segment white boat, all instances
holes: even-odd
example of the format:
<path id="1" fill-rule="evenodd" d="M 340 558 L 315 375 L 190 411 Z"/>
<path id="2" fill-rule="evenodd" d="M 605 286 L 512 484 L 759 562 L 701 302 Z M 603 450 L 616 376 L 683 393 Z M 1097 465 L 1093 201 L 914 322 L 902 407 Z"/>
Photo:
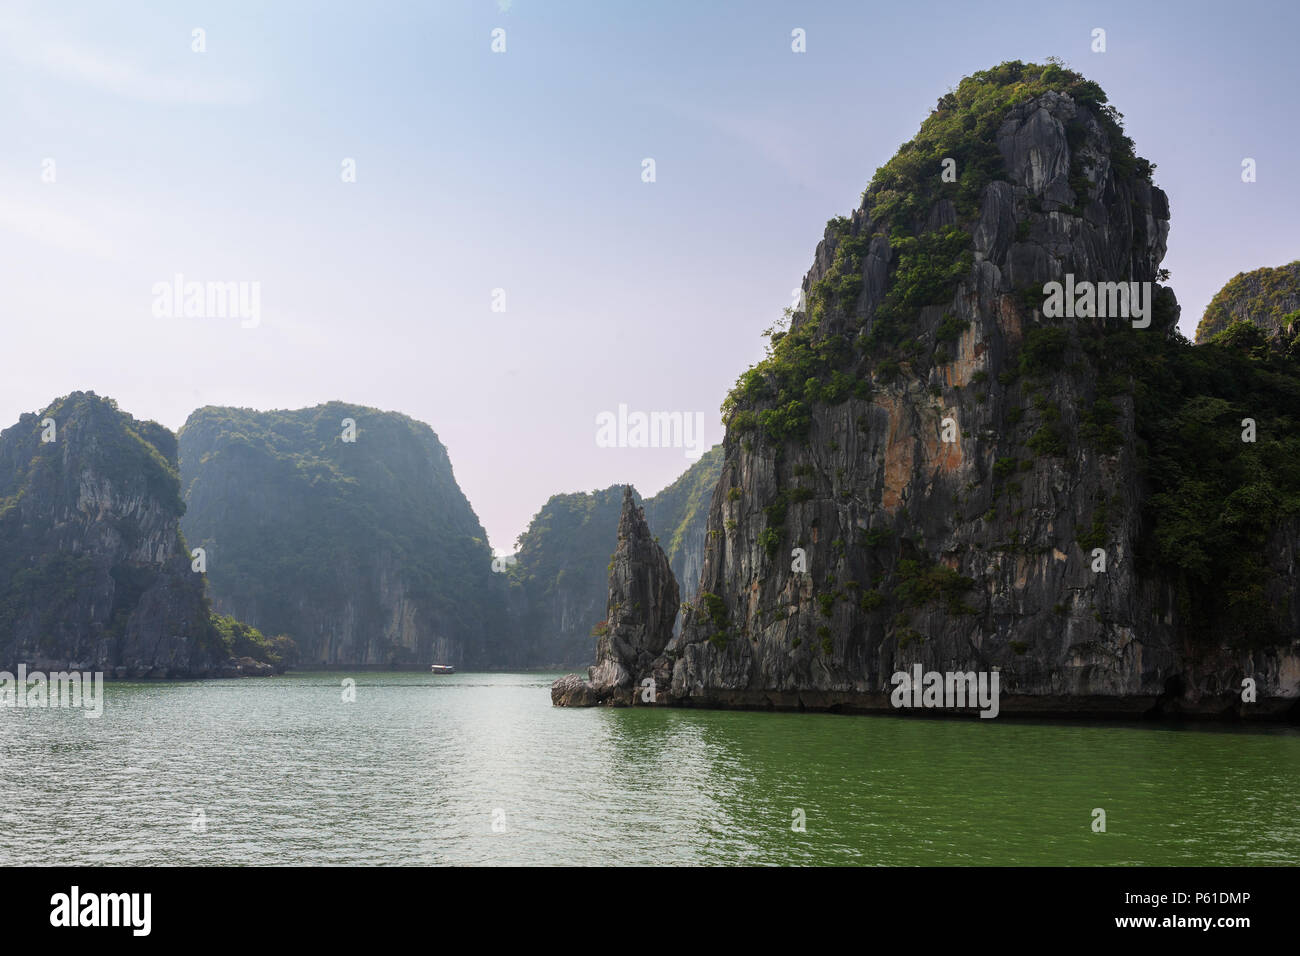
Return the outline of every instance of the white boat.
<path id="1" fill-rule="evenodd" d="M 454 674 L 455 670 L 454 666 L 450 665 L 435 664 L 431 666 L 431 672 L 436 675 L 439 674 Z"/>

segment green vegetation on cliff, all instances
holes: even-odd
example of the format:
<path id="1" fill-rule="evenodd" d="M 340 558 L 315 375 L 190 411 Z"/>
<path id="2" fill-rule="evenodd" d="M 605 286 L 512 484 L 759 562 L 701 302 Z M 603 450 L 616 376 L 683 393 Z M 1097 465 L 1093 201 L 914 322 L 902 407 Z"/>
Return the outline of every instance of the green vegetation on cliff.
<path id="1" fill-rule="evenodd" d="M 41 414 L 27 414 L 0 435 L 0 663 L 41 658 L 189 674 L 202 673 L 219 663 L 222 649 L 210 622 L 202 575 L 193 573 L 178 522 L 183 513 L 175 436 L 156 422 L 135 420 L 113 401 L 90 392 L 75 392 L 52 402 Z"/>
<path id="2" fill-rule="evenodd" d="M 267 638 L 260 631 L 229 616 L 213 615 L 211 619 L 214 636 L 227 656 L 238 658 L 247 657 L 274 665 L 291 665 L 296 657 L 296 645 L 287 635 L 279 635 L 274 638 Z"/>
<path id="3" fill-rule="evenodd" d="M 1236 322 L 1251 323 L 1269 335 L 1282 335 L 1289 345 L 1300 331 L 1296 323 L 1300 316 L 1300 259 L 1287 265 L 1275 268 L 1263 268 L 1236 275 L 1210 300 L 1194 335 L 1198 343 L 1204 343 L 1225 332 Z"/>
<path id="4" fill-rule="evenodd" d="M 143 482 L 145 490 L 170 514 L 178 517 L 184 512 L 176 461 L 177 448 L 175 435 L 155 421 L 139 421 L 119 409 L 114 399 L 98 396 L 93 392 L 74 392 L 51 403 L 40 416 L 28 415 L 6 432 L 22 449 L 27 461 L 23 468 L 10 467 L 0 470 L 0 518 L 14 506 L 27 484 L 63 481 L 66 476 L 90 472 L 109 482 Z M 78 430 L 94 439 L 59 443 L 60 428 L 68 438 L 78 438 Z M 52 420 L 52 442 L 41 441 L 48 428 L 41 422 Z"/>
<path id="5" fill-rule="evenodd" d="M 793 313 L 790 331 L 771 329 L 768 356 L 741 375 L 722 407 L 731 434 L 754 432 L 776 443 L 806 434 L 814 404 L 833 405 L 852 397 L 869 398 L 873 379 L 889 381 L 903 363 L 924 359 L 924 344 L 910 326 L 922 307 L 947 305 L 972 265 L 971 230 L 985 186 L 1006 176 L 996 134 L 1010 109 L 1049 92 L 1064 94 L 1096 118 L 1109 137 L 1112 168 L 1120 177 L 1150 180 L 1154 166 L 1134 153 L 1132 140 L 1123 133 L 1122 117 L 1097 84 L 1053 61 L 1043 65 L 1011 61 L 964 78 L 955 90 L 944 95 L 917 134 L 877 171 L 862 197 L 861 217 L 831 219 L 826 234 L 834 254 L 824 275 L 810 286 L 805 312 Z M 891 256 L 887 289 L 871 317 L 858 312 L 865 258 L 878 238 L 887 238 Z M 934 225 L 933 209 L 943 199 L 953 203 L 957 224 Z M 941 174 L 944 159 L 956 160 L 957 182 L 945 182 Z M 939 341 L 957 338 L 962 328 L 955 324 L 940 333 Z M 872 319 L 869 332 L 858 332 L 866 318 Z M 936 348 L 936 362 L 945 356 Z"/>
<path id="6" fill-rule="evenodd" d="M 704 525 L 713 492 L 720 476 L 723 459 L 723 447 L 719 444 L 705 453 L 675 481 L 644 502 L 647 523 L 655 534 L 664 539 L 661 543 L 675 574 L 680 578 L 686 564 L 687 550 L 703 541 Z M 683 593 L 689 592 L 695 584 L 678 580 Z M 692 540 L 692 531 L 698 531 L 699 543 Z"/>
<path id="7" fill-rule="evenodd" d="M 517 540 L 516 563 L 508 569 L 514 606 L 523 619 L 520 633 L 532 644 L 532 657 L 543 663 L 579 664 L 589 662 L 593 657 L 592 626 L 605 615 L 608 586 L 608 563 L 615 546 L 623 494 L 621 485 L 601 490 L 552 495 Z"/>
<path id="8" fill-rule="evenodd" d="M 37 631 L 35 649 L 44 654 L 55 655 L 60 643 L 55 636 L 62 616 L 76 604 L 79 594 L 93 587 L 96 579 L 96 570 L 90 556 L 57 551 L 24 558 L 18 549 L 0 546 L 0 611 L 0 634 L 11 634 L 25 617 L 33 615 Z M 121 602 L 103 630 L 106 637 L 120 636 L 125 613 L 131 609 L 127 602 Z"/>
<path id="9" fill-rule="evenodd" d="M 1198 641 L 1252 645 L 1267 644 L 1283 638 L 1278 618 L 1271 586 L 1294 565 L 1283 524 L 1300 517 L 1300 365 L 1292 358 L 1253 349 L 1249 340 L 1194 346 L 1180 336 L 1164 338 L 1133 330 L 1115 333 L 1100 343 L 1100 360 L 1113 371 L 1128 377 L 1136 403 L 1135 422 L 1148 493 L 1144 513 L 1148 529 L 1141 544 L 1141 558 L 1172 572 L 1181 605 Z"/>
<path id="10" fill-rule="evenodd" d="M 1285 637 L 1295 523 L 1300 514 L 1300 262 L 1238 276 L 1210 303 L 1194 346 L 1175 332 L 1177 305 L 1170 290 L 1156 287 L 1149 330 L 1047 322 L 1031 310 L 1041 299 L 1038 290 L 1021 290 L 1023 339 L 1004 365 L 980 371 L 976 407 L 986 401 L 985 385 L 995 378 L 1007 406 L 984 435 L 1013 437 L 1014 453 L 994 461 L 992 471 L 1010 497 L 1020 492 L 1013 474 L 1045 458 L 1074 471 L 1090 458 L 1117 455 L 1135 438 L 1141 505 L 1138 551 L 1146 573 L 1172 584 L 1189 636 L 1202 644 L 1265 644 Z M 964 403 L 965 393 L 934 383 L 932 366 L 949 362 L 948 344 L 963 335 L 970 307 L 954 301 L 954 290 L 971 272 L 972 234 L 990 183 L 1008 179 L 998 137 L 1010 110 L 1050 92 L 1068 96 L 1081 112 L 1058 114 L 1070 152 L 1069 185 L 1076 206 L 1054 203 L 1052 213 L 1077 217 L 1096 196 L 1082 156 L 1103 148 L 1121 195 L 1146 196 L 1154 166 L 1138 156 L 1101 87 L 1054 62 L 1043 66 L 1013 62 L 968 77 L 941 99 L 916 136 L 876 172 L 855 215 L 830 220 L 808 291 L 806 311 L 791 314 L 791 329 L 769 329 L 769 355 L 741 376 L 723 406 L 730 441 L 765 441 L 779 463 L 791 439 L 805 438 L 819 409 L 895 386 L 900 378 L 926 383 L 930 395 Z M 759 549 L 773 559 L 784 548 L 782 530 L 790 491 L 779 488 L 765 504 L 768 523 L 755 537 Z M 1025 242 L 1048 200 L 1032 195 L 1002 202 L 1016 220 L 998 230 Z M 922 575 L 908 583 L 906 561 L 896 569 L 893 598 L 911 606 L 945 582 Z M 1078 539 L 1101 548 L 1112 538 L 1103 501 Z M 1022 512 L 995 506 L 985 514 L 997 535 Z M 1088 395 L 1087 405 L 1063 417 L 1061 395 Z M 1143 219 L 1130 223 L 1136 241 L 1151 240 Z M 955 160 L 956 183 L 939 175 L 946 159 Z M 1115 224 L 1127 227 L 1130 202 L 1124 201 Z M 885 284 L 864 298 L 865 279 L 877 285 Z M 1005 534 L 1012 547 L 1024 547 L 1016 534 Z M 1242 441 L 1251 421 L 1256 436 Z"/>
<path id="11" fill-rule="evenodd" d="M 530 657 L 541 663 L 579 664 L 589 662 L 592 654 L 591 625 L 605 615 L 610 555 L 615 546 L 622 504 L 621 484 L 606 489 L 551 496 L 517 541 L 516 564 L 509 569 L 512 591 L 512 607 L 522 616 L 521 633 L 530 644 Z M 676 480 L 653 497 L 641 501 L 648 525 L 667 555 L 684 600 L 693 594 L 705 545 L 705 531 L 712 494 L 721 472 L 723 450 L 720 444 L 709 450 Z"/>
<path id="12" fill-rule="evenodd" d="M 1133 141 L 1123 133 L 1122 118 L 1098 84 L 1052 60 L 1042 65 L 1012 60 L 962 79 L 957 88 L 942 96 L 914 139 L 902 145 L 896 154 L 878 170 L 863 195 L 863 206 L 875 222 L 924 222 L 934 202 L 945 197 L 954 200 L 960 219 L 974 218 L 984 186 L 1005 175 L 996 136 L 1009 109 L 1050 92 L 1064 94 L 1095 115 L 1111 139 L 1112 162 L 1125 174 L 1135 173 L 1149 181 L 1155 166 L 1135 155 Z M 937 175 L 945 158 L 954 158 L 958 175 L 955 193 Z"/>
<path id="13" fill-rule="evenodd" d="M 332 403 L 304 410 L 259 412 L 247 409 L 205 407 L 191 414 L 180 434 L 180 456 L 189 508 L 184 526 L 190 544 L 206 548 L 208 575 L 215 603 L 269 634 L 287 634 L 296 641 L 305 663 L 421 663 L 446 655 L 479 664 L 504 663 L 508 650 L 501 581 L 491 572 L 491 556 L 483 529 L 456 482 L 446 451 L 431 428 L 406 416 L 343 403 Z M 355 422 L 355 436 L 348 431 L 344 419 Z"/>

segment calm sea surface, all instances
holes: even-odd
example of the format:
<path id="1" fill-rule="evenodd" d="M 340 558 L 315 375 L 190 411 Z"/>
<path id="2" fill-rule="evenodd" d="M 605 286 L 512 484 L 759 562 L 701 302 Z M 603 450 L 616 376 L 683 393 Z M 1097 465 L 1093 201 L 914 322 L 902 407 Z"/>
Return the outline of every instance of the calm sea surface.
<path id="1" fill-rule="evenodd" d="M 549 705 L 550 674 L 467 674 L 444 677 L 410 673 L 356 674 L 355 703 L 342 702 L 342 673 L 303 673 L 274 679 L 108 684 L 103 718 L 87 719 L 77 711 L 0 708 L 0 862 L 33 864 L 1048 864 L 1294 864 L 1300 861 L 1300 729 L 1186 727 L 662 710 L 560 710 Z M 1094 807 L 1106 812 L 1106 833 L 1092 832 Z M 799 810 L 807 832 L 791 830 Z"/>

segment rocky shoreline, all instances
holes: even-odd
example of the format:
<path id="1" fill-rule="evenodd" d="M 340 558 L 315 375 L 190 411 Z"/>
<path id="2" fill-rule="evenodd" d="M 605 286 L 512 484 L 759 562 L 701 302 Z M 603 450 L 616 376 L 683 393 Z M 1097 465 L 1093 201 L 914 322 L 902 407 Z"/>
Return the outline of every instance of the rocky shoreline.
<path id="1" fill-rule="evenodd" d="M 629 488 L 625 493 L 618 534 L 618 545 L 610 570 L 608 630 L 598 637 L 596 664 L 589 668 L 587 679 L 572 673 L 554 681 L 550 692 L 554 707 L 630 707 L 643 706 L 873 715 L 892 714 L 929 718 L 977 717 L 974 707 L 939 710 L 898 710 L 887 690 L 684 687 L 681 680 L 680 641 L 672 639 L 672 621 L 662 613 L 652 613 L 647 595 L 676 596 L 676 582 Z M 1264 697 L 1246 704 L 1237 691 L 1189 699 L 1175 684 L 1167 693 L 1104 696 L 1008 694 L 999 698 L 1000 716 L 1065 719 L 1250 721 L 1300 723 L 1300 698 L 1280 696 Z"/>
<path id="2" fill-rule="evenodd" d="M 142 662 L 107 666 L 91 662 L 38 659 L 18 662 L 0 666 L 0 672 L 15 673 L 22 667 L 29 673 L 49 674 L 66 672 L 93 673 L 102 672 L 105 680 L 127 681 L 156 680 L 186 680 L 275 676 L 285 673 L 288 668 L 271 664 L 248 657 L 231 658 L 220 664 L 201 668 L 186 668 L 155 666 Z"/>
<path id="3" fill-rule="evenodd" d="M 893 715 L 917 719 L 979 718 L 977 708 L 938 710 L 903 711 L 891 705 L 889 693 L 842 692 L 811 690 L 712 690 L 699 695 L 678 696 L 657 693 L 655 702 L 644 701 L 640 688 L 602 690 L 575 674 L 554 681 L 551 691 L 554 707 L 620 707 L 655 706 L 696 709 L 876 716 Z M 1271 723 L 1300 724 L 1300 704 L 1289 698 L 1264 699 L 1245 707 L 1237 694 L 1190 704 L 1175 698 L 1158 696 L 1110 697 L 1044 697 L 1020 695 L 1001 697 L 999 718 L 1130 721 L 1136 720 Z"/>

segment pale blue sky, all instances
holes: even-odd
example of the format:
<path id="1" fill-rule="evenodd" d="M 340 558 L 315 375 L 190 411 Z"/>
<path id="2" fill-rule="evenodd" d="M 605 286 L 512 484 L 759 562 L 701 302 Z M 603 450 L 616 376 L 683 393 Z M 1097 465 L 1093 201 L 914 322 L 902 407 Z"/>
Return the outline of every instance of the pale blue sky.
<path id="1" fill-rule="evenodd" d="M 1293 3 L 579 3 L 222 3 L 0 3 L 0 249 L 5 355 L 0 387 L 0 424 L 77 388 L 114 396 L 125 410 L 177 428 L 199 404 L 292 408 L 337 399 L 397 410 L 429 423 L 448 446 L 458 479 L 499 550 L 507 549 L 548 495 L 630 481 L 650 495 L 690 464 L 681 449 L 599 449 L 594 419 L 624 403 L 634 410 L 705 411 L 710 445 L 721 437 L 717 406 L 739 373 L 762 354 L 761 333 L 789 302 L 829 218 L 852 210 L 874 170 L 911 136 L 940 95 L 963 76 L 1005 60 L 1058 56 L 1105 87 L 1172 203 L 1168 266 L 1189 335 L 1210 296 L 1236 272 L 1296 259 L 1300 133 L 1295 107 L 1299 16 Z M 249 330 L 233 319 L 155 319 L 150 289 L 178 272 L 200 281 L 260 281 L 263 322 Z M 1090 52 L 1092 28 L 1107 29 L 1107 53 Z M 1245 156 L 1258 160 L 1258 182 L 1239 181 Z M 807 53 L 790 52 L 792 28 L 807 30 Z M 343 158 L 356 158 L 357 183 L 340 182 Z M 192 28 L 206 29 L 207 53 L 191 52 Z M 506 29 L 506 53 L 489 51 L 493 28 Z M 657 182 L 641 182 L 642 158 L 656 159 Z M 505 288 L 507 312 L 490 311 L 492 289 Z M 56 183 L 41 182 L 44 159 L 55 159 Z"/>

